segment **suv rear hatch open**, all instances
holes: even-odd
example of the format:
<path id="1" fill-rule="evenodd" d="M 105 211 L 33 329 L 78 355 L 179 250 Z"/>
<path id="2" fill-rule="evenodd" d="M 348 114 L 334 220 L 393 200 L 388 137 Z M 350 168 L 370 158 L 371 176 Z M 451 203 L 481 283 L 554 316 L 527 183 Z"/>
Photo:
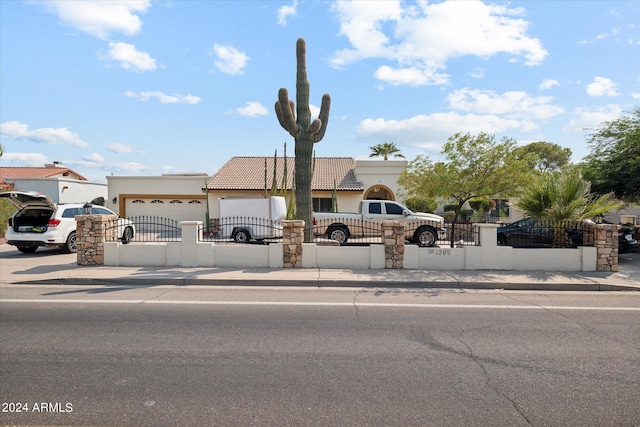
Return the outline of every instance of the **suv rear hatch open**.
<path id="1" fill-rule="evenodd" d="M 13 217 L 9 219 L 9 225 L 15 232 L 32 233 L 44 233 L 48 228 L 49 220 L 55 211 L 56 207 L 52 200 L 47 195 L 36 192 L 29 192 L 12 191 L 0 193 L 0 197 L 8 200 L 19 210 Z"/>

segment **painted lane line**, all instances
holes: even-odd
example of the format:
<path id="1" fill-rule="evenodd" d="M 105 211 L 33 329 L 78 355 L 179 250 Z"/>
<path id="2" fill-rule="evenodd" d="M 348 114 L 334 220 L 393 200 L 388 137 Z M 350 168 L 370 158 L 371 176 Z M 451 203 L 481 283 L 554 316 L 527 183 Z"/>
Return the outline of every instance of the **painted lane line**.
<path id="1" fill-rule="evenodd" d="M 640 307 L 633 307 L 561 306 L 539 305 L 527 305 L 455 304 L 434 304 L 400 303 L 328 302 L 302 302 L 270 301 L 206 301 L 184 300 L 107 300 L 85 299 L 0 299 L 0 303 L 39 303 L 62 304 L 142 304 L 165 305 L 206 305 L 229 306 L 306 306 L 329 307 L 355 307 L 394 308 L 425 308 L 474 309 L 534 310 L 571 310 L 594 311 L 640 311 Z"/>

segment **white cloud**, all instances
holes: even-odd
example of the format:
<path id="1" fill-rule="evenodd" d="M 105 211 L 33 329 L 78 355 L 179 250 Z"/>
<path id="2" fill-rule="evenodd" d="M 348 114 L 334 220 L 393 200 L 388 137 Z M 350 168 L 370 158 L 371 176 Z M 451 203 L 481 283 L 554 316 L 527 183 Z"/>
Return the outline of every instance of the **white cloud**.
<path id="1" fill-rule="evenodd" d="M 558 86 L 560 85 L 558 81 L 553 79 L 545 78 L 539 87 L 542 90 L 548 90 L 554 87 L 554 86 Z"/>
<path id="2" fill-rule="evenodd" d="M 96 153 L 91 154 L 91 155 L 83 157 L 83 159 L 89 162 L 96 163 L 103 163 L 104 161 L 104 159 L 100 154 Z"/>
<path id="3" fill-rule="evenodd" d="M 119 62 L 120 66 L 125 69 L 140 72 L 157 70 L 156 60 L 147 53 L 145 52 L 138 51 L 134 45 L 132 44 L 121 42 L 109 42 L 109 52 L 105 55 L 99 54 L 100 59 Z"/>
<path id="4" fill-rule="evenodd" d="M 196 104 L 200 102 L 201 98 L 197 96 L 190 95 L 178 95 L 180 94 L 167 95 L 160 91 L 145 91 L 137 93 L 133 91 L 128 91 L 124 94 L 128 97 L 132 98 L 136 98 L 142 101 L 148 101 L 155 97 L 161 104 Z"/>
<path id="5" fill-rule="evenodd" d="M 320 107 L 310 104 L 309 106 L 311 115 L 311 119 L 314 120 L 314 119 L 319 117 L 320 111 Z"/>
<path id="6" fill-rule="evenodd" d="M 470 76 L 477 79 L 484 78 L 485 74 L 485 70 L 483 68 L 477 67 L 469 73 Z"/>
<path id="7" fill-rule="evenodd" d="M 593 110 L 586 108 L 580 108 L 576 109 L 574 114 L 575 116 L 566 126 L 562 128 L 562 132 L 583 132 L 587 129 L 592 129 L 607 121 L 612 121 L 620 117 L 623 111 L 623 109 L 618 105 L 614 104 L 610 104 Z"/>
<path id="8" fill-rule="evenodd" d="M 614 37 L 621 33 L 623 31 L 618 27 L 613 27 L 609 33 L 601 33 L 595 36 L 595 38 L 591 40 L 584 40 L 580 41 L 580 44 L 590 44 L 595 42 L 596 41 L 603 40 L 609 38 Z"/>
<path id="9" fill-rule="evenodd" d="M 132 146 L 117 142 L 113 142 L 108 145 L 107 149 L 112 152 L 114 152 L 120 154 L 131 153 L 135 151 L 133 147 Z"/>
<path id="10" fill-rule="evenodd" d="M 26 139 L 37 143 L 56 144 L 65 144 L 75 146 L 81 148 L 89 147 L 89 144 L 81 139 L 78 134 L 71 132 L 66 128 L 41 128 L 30 131 L 28 125 L 15 121 L 8 121 L 0 124 L 0 135 L 6 136 L 15 139 Z"/>
<path id="11" fill-rule="evenodd" d="M 298 1 L 294 0 L 293 4 L 283 6 L 278 9 L 278 21 L 277 21 L 279 25 L 286 25 L 288 18 L 296 15 L 297 11 Z"/>
<path id="12" fill-rule="evenodd" d="M 447 100 L 451 108 L 458 110 L 483 114 L 500 115 L 511 118 L 546 119 L 562 114 L 565 111 L 559 106 L 552 104 L 553 97 L 531 97 L 526 92 L 518 91 L 510 91 L 500 94 L 487 90 L 472 90 L 467 88 L 463 88 L 452 92 L 448 95 Z"/>
<path id="13" fill-rule="evenodd" d="M 616 89 L 616 85 L 611 79 L 600 77 L 595 77 L 594 81 L 587 85 L 586 91 L 588 95 L 593 96 L 603 96 L 612 97 L 620 95 Z"/>
<path id="14" fill-rule="evenodd" d="M 429 84 L 442 85 L 447 84 L 449 75 L 437 73 L 432 69 L 415 67 L 405 68 L 394 68 L 387 66 L 380 66 L 374 74 L 376 78 L 395 86 L 400 85 L 420 86 Z"/>
<path id="15" fill-rule="evenodd" d="M 31 1 L 32 4 L 44 5 L 49 12 L 56 14 L 63 24 L 102 39 L 108 39 L 109 34 L 114 32 L 130 36 L 138 33 L 143 25 L 138 15 L 145 12 L 151 5 L 150 0 L 113 0 L 109 1 L 93 0 L 72 1 L 64 0 L 46 0 L 44 1 Z"/>
<path id="16" fill-rule="evenodd" d="M 237 113 L 243 116 L 247 116 L 252 117 L 262 115 L 267 115 L 268 113 L 267 109 L 262 105 L 258 102 L 252 101 L 247 103 L 245 107 L 240 107 L 235 110 Z"/>
<path id="17" fill-rule="evenodd" d="M 640 92 L 635 92 L 631 93 L 632 98 L 635 99 L 640 99 Z"/>
<path id="18" fill-rule="evenodd" d="M 239 75 L 243 74 L 248 61 L 250 58 L 243 52 L 241 52 L 231 46 L 227 46 L 216 44 L 213 45 L 214 55 L 218 58 L 214 61 L 214 65 L 221 71 L 227 74 L 235 75 Z"/>
<path id="19" fill-rule="evenodd" d="M 389 1 L 343 1 L 334 3 L 332 9 L 340 22 L 340 32 L 348 38 L 352 47 L 335 52 L 330 62 L 336 69 L 367 58 L 383 58 L 398 65 L 381 65 L 375 76 L 392 84 L 424 85 L 429 84 L 441 85 L 447 82 L 448 76 L 442 73 L 450 59 L 465 56 L 477 56 L 485 58 L 502 53 L 510 54 L 513 59 L 523 58 L 527 65 L 540 64 L 548 54 L 539 39 L 527 36 L 528 23 L 521 18 L 525 12 L 522 8 L 509 9 L 503 6 L 485 4 L 479 1 L 457 1 L 437 3 L 419 2 L 417 6 L 407 6 L 399 0 Z"/>
<path id="20" fill-rule="evenodd" d="M 452 135 L 458 132 L 468 132 L 474 135 L 481 132 L 500 133 L 511 130 L 530 132 L 538 128 L 532 121 L 504 118 L 494 115 L 462 114 L 455 112 L 448 113 L 436 113 L 428 115 L 419 115 L 403 120 L 367 119 L 362 121 L 357 128 L 359 135 L 374 140 L 393 140 L 399 143 L 421 147 L 435 152 L 439 152 L 443 143 Z"/>
<path id="21" fill-rule="evenodd" d="M 23 153 L 7 152 L 5 151 L 2 158 L 4 164 L 19 165 L 30 167 L 40 167 L 46 164 L 51 163 L 46 156 L 40 153 Z"/>

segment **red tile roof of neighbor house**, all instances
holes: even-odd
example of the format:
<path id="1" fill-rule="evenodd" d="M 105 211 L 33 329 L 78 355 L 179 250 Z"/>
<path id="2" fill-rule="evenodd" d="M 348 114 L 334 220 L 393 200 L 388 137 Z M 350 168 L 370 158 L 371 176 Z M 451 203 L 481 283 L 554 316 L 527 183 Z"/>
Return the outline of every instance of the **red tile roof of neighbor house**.
<path id="1" fill-rule="evenodd" d="M 271 188 L 273 179 L 274 157 L 232 157 L 208 182 L 208 190 L 263 190 L 265 186 L 265 160 L 267 173 L 266 182 L 267 188 Z M 330 191 L 334 189 L 334 183 L 338 191 L 364 191 L 362 183 L 357 181 L 355 174 L 355 159 L 346 157 L 320 157 L 315 159 L 315 167 L 312 182 L 312 191 Z M 278 189 L 282 188 L 285 158 L 277 157 L 276 177 Z M 288 173 L 287 188 L 292 188 L 295 165 L 295 159 L 287 157 L 287 169 Z"/>
<path id="2" fill-rule="evenodd" d="M 34 178 L 52 178 L 57 176 L 74 178 L 79 180 L 86 181 L 86 178 L 70 169 L 65 167 L 52 165 L 47 165 L 43 167 L 0 167 L 0 179 L 6 180 L 7 179 Z"/>

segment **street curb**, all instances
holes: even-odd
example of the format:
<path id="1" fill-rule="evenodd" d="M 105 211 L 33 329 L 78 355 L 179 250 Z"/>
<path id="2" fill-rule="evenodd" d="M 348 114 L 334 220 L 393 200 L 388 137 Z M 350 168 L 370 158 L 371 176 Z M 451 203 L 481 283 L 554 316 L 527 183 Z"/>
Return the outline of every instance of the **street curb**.
<path id="1" fill-rule="evenodd" d="M 289 280 L 239 279 L 207 279 L 186 277 L 182 278 L 147 279 L 141 278 L 132 279 L 128 278 L 67 278 L 15 281 L 11 284 L 29 284 L 71 286 L 101 286 L 138 288 L 160 286 L 204 286 L 221 287 L 225 286 L 264 287 L 268 286 L 287 287 L 303 287 L 326 288 L 335 287 L 358 288 L 377 288 L 432 289 L 455 289 L 488 290 L 539 291 L 625 291 L 640 292 L 640 288 L 622 285 L 593 283 L 553 283 L 549 284 L 533 283 L 473 283 L 451 282 L 383 281 L 378 282 L 369 281 L 328 280 L 316 279 Z"/>

